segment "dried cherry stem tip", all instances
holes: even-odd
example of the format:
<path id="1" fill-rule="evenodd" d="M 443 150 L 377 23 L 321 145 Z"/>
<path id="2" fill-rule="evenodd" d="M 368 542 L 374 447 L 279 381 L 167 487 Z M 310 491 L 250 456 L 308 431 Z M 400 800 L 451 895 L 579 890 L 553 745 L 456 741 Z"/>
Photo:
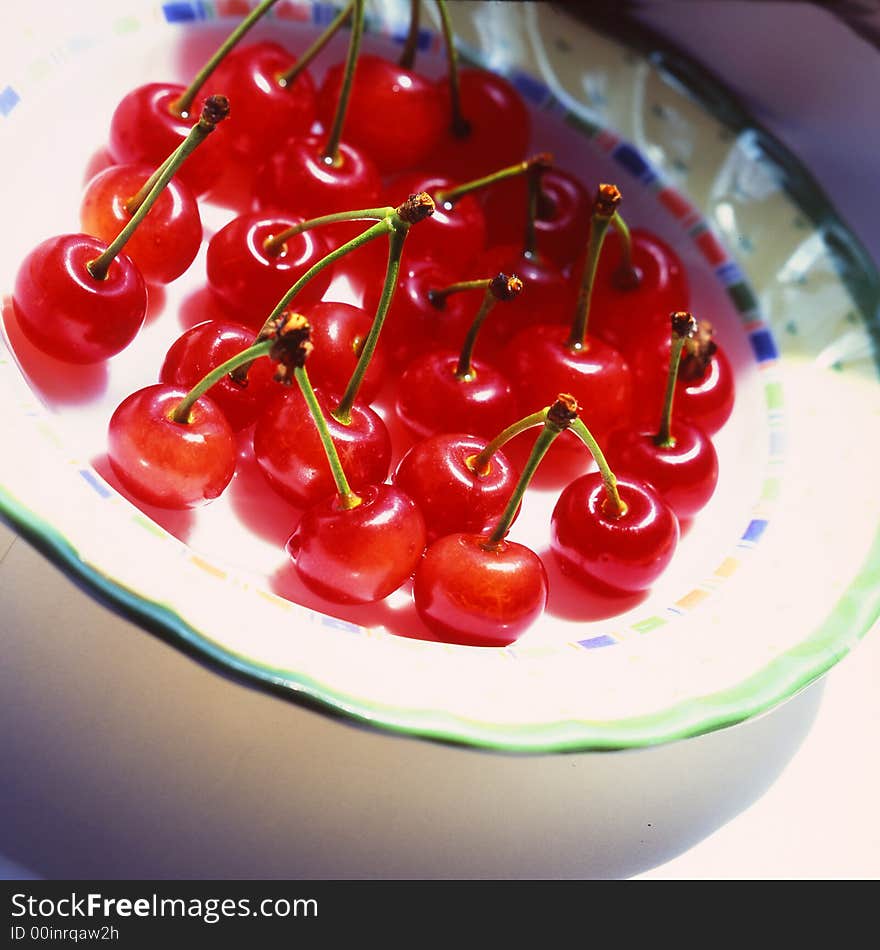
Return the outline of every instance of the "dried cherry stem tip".
<path id="1" fill-rule="evenodd" d="M 112 262 L 120 252 L 181 165 L 199 145 L 229 113 L 229 101 L 225 96 L 215 95 L 205 101 L 200 118 L 183 141 L 147 182 L 152 184 L 129 221 L 101 255 L 86 264 L 87 268 L 93 278 L 103 281 Z"/>
<path id="2" fill-rule="evenodd" d="M 515 275 L 508 275 L 500 273 L 493 278 L 486 281 L 486 291 L 478 311 L 468 330 L 464 341 L 455 373 L 456 377 L 463 380 L 471 380 L 475 376 L 472 365 L 473 352 L 480 329 L 490 311 L 498 300 L 508 301 L 518 296 L 523 288 L 523 282 Z"/>
<path id="3" fill-rule="evenodd" d="M 589 234 L 572 328 L 567 344 L 573 350 L 583 349 L 586 340 L 588 315 L 600 251 L 609 225 L 621 200 L 621 193 L 616 186 L 609 184 L 600 184 L 593 204 Z"/>
<path id="4" fill-rule="evenodd" d="M 671 330 L 671 349 L 670 362 L 660 426 L 653 440 L 658 447 L 670 448 L 675 445 L 675 439 L 671 432 L 671 421 L 676 382 L 683 348 L 687 340 L 695 336 L 698 329 L 697 321 L 690 312 L 680 311 L 670 314 Z"/>
<path id="5" fill-rule="evenodd" d="M 169 107 L 172 114 L 185 118 L 202 87 L 223 59 L 263 15 L 275 4 L 278 0 L 265 0 L 253 9 L 229 35 L 208 61 L 196 75 L 188 87 Z"/>
<path id="6" fill-rule="evenodd" d="M 586 445 L 596 462 L 601 476 L 606 493 L 606 497 L 603 503 L 603 512 L 610 517 L 621 517 L 627 513 L 627 504 L 621 499 L 617 486 L 617 481 L 606 460 L 604 454 L 593 436 L 582 420 L 578 418 L 571 423 L 570 428 Z"/>
<path id="7" fill-rule="evenodd" d="M 486 550 L 497 550 L 506 536 L 522 500 L 524 494 L 538 466 L 555 438 L 577 420 L 578 405 L 575 399 L 567 394 L 560 394 L 551 406 L 542 411 L 543 427 L 537 438 L 518 482 L 510 496 L 506 507 L 495 527 L 482 546 Z"/>

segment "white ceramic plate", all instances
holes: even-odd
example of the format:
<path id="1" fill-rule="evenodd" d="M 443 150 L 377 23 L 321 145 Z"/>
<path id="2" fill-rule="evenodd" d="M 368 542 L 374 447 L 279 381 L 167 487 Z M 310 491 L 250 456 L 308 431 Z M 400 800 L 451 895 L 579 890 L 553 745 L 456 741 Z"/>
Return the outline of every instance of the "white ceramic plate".
<path id="1" fill-rule="evenodd" d="M 23 341 L 4 307 L 6 347 L 0 354 L 0 391 L 8 439 L 0 464 L 0 509 L 21 532 L 111 606 L 237 672 L 385 728 L 498 748 L 535 751 L 618 747 L 654 743 L 718 728 L 764 711 L 812 681 L 852 647 L 879 614 L 876 475 L 861 449 L 880 408 L 870 314 L 876 313 L 877 275 L 797 163 L 769 141 L 693 66 L 650 47 L 637 50 L 585 27 L 548 4 L 455 4 L 456 27 L 466 53 L 509 74 L 536 109 L 535 148 L 548 149 L 587 182 L 617 181 L 630 223 L 649 225 L 677 248 L 688 266 L 695 314 L 710 316 L 737 370 L 737 409 L 716 440 L 722 470 L 717 494 L 686 533 L 672 566 L 646 598 L 621 604 L 586 597 L 549 564 L 553 588 L 548 613 L 518 642 L 508 649 L 480 650 L 438 644 L 422 627 L 404 590 L 378 606 L 340 611 L 306 594 L 281 548 L 299 513 L 283 502 L 254 506 L 261 476 L 245 463 L 224 498 L 192 515 L 139 510 L 117 492 L 103 460 L 106 421 L 124 394 L 155 380 L 165 349 L 183 328 L 210 314 L 202 255 L 183 279 L 155 297 L 147 325 L 132 346 L 103 369 L 61 373 Z M 162 6 L 136 4 L 74 24 L 50 20 L 33 56 L 0 82 L 0 161 L 5 182 L 24 165 L 32 187 L 5 187 L 4 209 L 18 227 L 3 232 L 0 291 L 8 295 L 18 262 L 41 238 L 76 228 L 84 173 L 103 144 L 114 103 L 130 88 L 149 79 L 187 79 L 230 27 L 224 4 L 169 3 Z M 281 32 L 292 49 L 302 49 L 329 13 L 326 5 L 286 5 L 255 33 Z M 554 491 L 533 491 L 511 536 L 545 553 Z M 383 4 L 373 12 L 371 46 L 391 49 L 407 4 Z M 426 30 L 422 67 L 437 74 L 443 67 L 437 36 Z M 204 212 L 208 235 L 231 215 L 214 206 Z M 343 36 L 327 57 L 342 56 Z"/>

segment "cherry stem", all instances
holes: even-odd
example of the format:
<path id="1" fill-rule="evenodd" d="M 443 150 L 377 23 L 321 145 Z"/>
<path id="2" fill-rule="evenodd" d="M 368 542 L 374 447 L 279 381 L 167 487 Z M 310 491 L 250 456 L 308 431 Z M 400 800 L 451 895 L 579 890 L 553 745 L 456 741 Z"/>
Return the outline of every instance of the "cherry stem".
<path id="1" fill-rule="evenodd" d="M 672 448 L 675 444 L 675 439 L 671 432 L 672 411 L 677 378 L 682 352 L 687 339 L 691 337 L 696 333 L 697 325 L 696 321 L 690 313 L 683 311 L 671 314 L 672 329 L 670 362 L 661 420 L 658 430 L 653 439 L 655 445 L 664 448 Z"/>
<path id="2" fill-rule="evenodd" d="M 530 259 L 536 255 L 537 249 L 537 243 L 536 220 L 538 216 L 539 204 L 541 196 L 541 176 L 546 165 L 537 164 L 530 167 L 527 175 L 528 201 L 523 248 L 524 256 Z"/>
<path id="3" fill-rule="evenodd" d="M 603 505 L 603 511 L 608 515 L 614 517 L 622 517 L 627 512 L 627 505 L 620 497 L 615 476 L 611 470 L 601 449 L 592 434 L 580 418 L 571 421 L 570 428 L 586 445 L 596 462 L 604 485 L 607 497 Z"/>
<path id="4" fill-rule="evenodd" d="M 183 424 L 189 424 L 191 409 L 195 402 L 213 386 L 242 365 L 249 365 L 258 358 L 269 354 L 274 344 L 274 340 L 261 340 L 228 359 L 209 372 L 192 388 L 176 407 L 170 415 L 172 421 Z"/>
<path id="5" fill-rule="evenodd" d="M 364 26 L 364 0 L 353 0 L 354 4 L 352 19 L 352 28 L 342 82 L 334 118 L 323 153 L 323 159 L 327 165 L 337 165 L 339 161 L 339 147 L 351 93 Z"/>
<path id="6" fill-rule="evenodd" d="M 351 424 L 351 411 L 373 354 L 397 285 L 403 246 L 410 225 L 400 221 L 395 213 L 389 221 L 397 220 L 400 226 L 394 226 L 390 234 L 388 259 L 385 278 L 377 310 L 359 356 L 358 361 L 341 399 L 332 414 L 337 421 L 344 425 Z"/>
<path id="7" fill-rule="evenodd" d="M 351 15 L 354 8 L 354 0 L 351 1 L 336 17 L 325 30 L 303 54 L 289 70 L 277 76 L 277 82 L 280 87 L 286 88 L 292 86 L 301 74 L 324 48 Z"/>
<path id="8" fill-rule="evenodd" d="M 546 153 L 541 153 L 521 162 L 503 168 L 483 177 L 469 181 L 455 187 L 439 190 L 435 195 L 435 201 L 449 211 L 459 199 L 465 195 L 485 188 L 504 180 L 528 173 L 533 169 L 538 167 L 542 170 L 552 164 L 552 156 Z"/>
<path id="9" fill-rule="evenodd" d="M 160 173 L 154 184 L 128 222 L 116 237 L 98 257 L 88 262 L 86 266 L 91 276 L 97 280 L 105 279 L 111 263 L 122 250 L 125 245 L 181 165 L 186 159 L 229 113 L 228 100 L 222 96 L 212 96 L 206 101 L 199 120 L 192 128 L 185 139 L 160 167 Z"/>
<path id="10" fill-rule="evenodd" d="M 463 139 L 469 136 L 471 129 L 471 124 L 462 114 L 458 65 L 458 54 L 455 46 L 453 29 L 445 0 L 437 0 L 437 4 L 446 51 L 449 71 L 449 89 L 451 116 L 450 127 L 452 133 L 456 138 Z"/>
<path id="11" fill-rule="evenodd" d="M 615 212 L 611 222 L 620 236 L 622 249 L 622 261 L 615 271 L 612 279 L 618 288 L 630 290 L 635 289 L 641 284 L 641 275 L 638 269 L 633 265 L 632 252 L 632 238 L 630 229 L 619 212 Z"/>
<path id="12" fill-rule="evenodd" d="M 301 276 L 284 295 L 264 322 L 261 334 L 271 328 L 299 291 L 322 270 L 350 252 L 375 239 L 389 233 L 393 230 L 393 215 L 376 223 L 356 237 L 335 249 L 318 261 Z"/>
<path id="13" fill-rule="evenodd" d="M 418 47 L 420 24 L 421 0 L 410 0 L 410 17 L 408 33 L 398 63 L 400 68 L 412 70 L 414 66 Z"/>
<path id="14" fill-rule="evenodd" d="M 538 466 L 552 443 L 558 435 L 577 420 L 577 404 L 571 396 L 560 395 L 554 404 L 542 411 L 543 430 L 538 435 L 518 481 L 499 520 L 483 546 L 487 550 L 497 549 L 506 536 L 519 508 L 524 494 Z"/>
<path id="15" fill-rule="evenodd" d="M 490 311 L 498 300 L 509 300 L 518 295 L 522 290 L 522 281 L 517 277 L 501 273 L 488 281 L 485 293 L 479 309 L 469 328 L 464 341 L 455 373 L 456 377 L 463 381 L 472 381 L 475 377 L 472 365 L 472 356 L 478 333 Z"/>
<path id="16" fill-rule="evenodd" d="M 156 169 L 152 174 L 144 183 L 135 195 L 128 198 L 123 205 L 125 211 L 130 215 L 135 214 L 162 174 L 167 165 L 174 157 L 176 150 L 174 151 Z"/>
<path id="17" fill-rule="evenodd" d="M 615 209 L 620 200 L 620 193 L 614 185 L 599 185 L 591 216 L 589 236 L 585 253 L 580 285 L 571 332 L 566 344 L 570 349 L 581 350 L 585 347 L 590 302 L 597 269 L 598 259 L 608 226 L 615 214 Z"/>
<path id="18" fill-rule="evenodd" d="M 342 466 L 326 420 L 304 366 L 294 368 L 294 375 L 315 423 L 336 487 L 343 509 L 350 510 L 361 504 L 363 500 L 350 487 Z"/>
<path id="19" fill-rule="evenodd" d="M 496 436 L 477 454 L 469 457 L 466 461 L 469 468 L 477 474 L 488 475 L 491 459 L 502 446 L 522 432 L 544 423 L 549 406 L 539 411 L 528 415 L 507 427 Z"/>
<path id="20" fill-rule="evenodd" d="M 220 63 L 241 39 L 268 10 L 275 4 L 278 0 L 265 0 L 253 9 L 229 35 L 208 61 L 196 75 L 191 83 L 185 90 L 169 107 L 171 112 L 180 117 L 186 117 L 194 101 L 202 87 Z"/>
<path id="21" fill-rule="evenodd" d="M 276 235 L 271 235 L 264 241 L 262 246 L 265 253 L 271 256 L 280 254 L 286 241 L 297 235 L 321 226 L 342 221 L 365 220 L 381 221 L 391 216 L 395 211 L 394 207 L 389 207 L 365 209 L 358 211 L 340 212 L 309 219 L 291 227 Z"/>
<path id="22" fill-rule="evenodd" d="M 456 293 L 472 290 L 486 290 L 492 282 L 492 278 L 480 279 L 458 282 L 441 289 L 430 289 L 427 294 L 428 301 L 438 309 L 443 309 L 447 298 Z"/>

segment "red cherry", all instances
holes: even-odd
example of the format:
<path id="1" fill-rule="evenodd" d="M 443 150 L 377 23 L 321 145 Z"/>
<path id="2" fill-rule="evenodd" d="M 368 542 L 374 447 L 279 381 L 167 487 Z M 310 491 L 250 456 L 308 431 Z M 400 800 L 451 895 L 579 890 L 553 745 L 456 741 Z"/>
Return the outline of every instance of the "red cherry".
<path id="1" fill-rule="evenodd" d="M 646 340 L 662 337 L 668 341 L 668 317 L 670 312 L 687 310 L 690 296 L 685 270 L 676 252 L 654 234 L 636 228 L 632 230 L 632 263 L 639 277 L 637 286 L 629 285 L 620 275 L 622 249 L 619 233 L 612 227 L 607 235 L 599 258 L 590 306 L 590 332 L 604 340 L 631 359 L 644 346 Z"/>
<path id="2" fill-rule="evenodd" d="M 317 116 L 317 91 L 314 81 L 308 71 L 301 72 L 292 86 L 281 85 L 278 79 L 295 65 L 297 59 L 277 42 L 263 41 L 234 49 L 221 63 L 208 81 L 210 88 L 227 96 L 234 105 L 229 121 L 229 140 L 231 148 L 240 154 L 253 158 L 270 154 L 280 147 L 289 136 L 307 133 Z"/>
<path id="3" fill-rule="evenodd" d="M 117 407 L 110 420 L 108 431 L 108 456 L 113 470 L 124 487 L 137 498 L 152 505 L 169 508 L 192 508 L 203 504 L 219 496 L 231 479 L 235 468 L 235 442 L 233 434 L 223 414 L 209 399 L 203 397 L 195 402 L 190 413 L 190 421 L 185 424 L 174 421 L 170 416 L 187 393 L 186 389 L 163 385 L 154 385 L 131 394 Z"/>
<path id="4" fill-rule="evenodd" d="M 437 201 L 434 213 L 408 236 L 406 247 L 407 262 L 428 259 L 440 261 L 448 268 L 460 274 L 469 270 L 486 247 L 486 223 L 483 211 L 474 194 L 465 194 L 452 205 L 438 199 L 438 193 L 453 187 L 455 183 L 446 177 L 417 172 L 398 176 L 385 191 L 392 197 L 390 203 L 399 202 L 399 196 L 427 192 Z"/>
<path id="5" fill-rule="evenodd" d="M 191 265 L 201 245 L 203 231 L 197 203 L 191 192 L 183 182 L 172 179 L 125 245 L 125 253 L 136 265 L 148 283 L 167 284 L 179 277 Z M 130 220 L 131 215 L 125 206 L 127 201 L 138 193 L 156 169 L 142 165 L 113 165 L 92 178 L 85 190 L 80 211 L 80 220 L 83 231 L 111 243 Z"/>
<path id="6" fill-rule="evenodd" d="M 177 115 L 172 106 L 185 90 L 182 85 L 170 83 L 151 83 L 136 88 L 126 95 L 118 104 L 111 120 L 108 148 L 116 163 L 141 163 L 157 168 L 185 139 L 200 115 L 203 98 L 185 116 Z M 179 170 L 178 175 L 197 196 L 206 193 L 218 177 L 224 163 L 228 139 L 222 131 L 210 136 Z"/>
<path id="7" fill-rule="evenodd" d="M 284 498 L 302 508 L 334 495 L 336 488 L 316 426 L 299 389 L 284 389 L 272 396 L 257 421 L 254 432 L 254 452 L 257 461 L 273 488 Z M 357 492 L 364 486 L 381 483 L 388 474 L 391 457 L 391 443 L 387 428 L 381 418 L 368 407 L 358 404 L 352 408 L 352 422 L 348 425 L 341 424 L 327 411 L 326 400 L 318 395 L 345 474 L 352 489 Z"/>
<path id="8" fill-rule="evenodd" d="M 535 222 L 537 249 L 540 254 L 549 259 L 560 269 L 581 258 L 588 237 L 593 199 L 578 179 L 563 169 L 552 166 L 541 173 L 541 190 Z M 527 213 L 528 181 L 523 175 L 500 182 L 487 190 L 484 204 L 489 245 L 502 245 L 518 241 L 525 232 Z"/>
<path id="9" fill-rule="evenodd" d="M 231 321 L 209 320 L 188 329 L 170 347 L 160 371 L 160 382 L 188 390 L 192 388 L 212 370 L 255 343 L 255 334 L 251 329 Z M 246 385 L 237 384 L 227 376 L 211 388 L 209 398 L 223 413 L 232 429 L 238 432 L 252 424 L 275 389 L 273 364 L 267 358 L 256 359 L 248 370 Z"/>
<path id="10" fill-rule="evenodd" d="M 576 297 L 576 289 L 557 266 L 547 258 L 523 252 L 521 248 L 510 245 L 490 248 L 482 257 L 476 267 L 478 273 L 515 273 L 523 282 L 523 291 L 517 298 L 505 304 L 503 319 L 488 321 L 481 338 L 481 349 L 491 357 L 519 331 L 535 325 L 557 322 L 564 324 L 570 323 Z"/>
<path id="11" fill-rule="evenodd" d="M 287 239 L 278 250 L 266 250 L 265 245 L 268 239 L 285 231 L 304 220 L 298 217 L 254 213 L 236 217 L 214 235 L 208 245 L 206 265 L 209 285 L 218 298 L 248 326 L 258 331 L 281 299 L 299 278 L 327 254 L 328 248 L 321 235 L 315 230 L 308 230 Z M 331 279 L 329 269 L 325 269 L 308 282 L 297 295 L 295 305 L 300 310 L 318 302 L 326 291 Z"/>
<path id="12" fill-rule="evenodd" d="M 495 73 L 477 69 L 464 69 L 459 71 L 459 90 L 462 114 L 468 125 L 468 134 L 460 138 L 453 133 L 447 117 L 443 140 L 430 156 L 430 166 L 457 181 L 467 181 L 487 175 L 499 168 L 514 164 L 524 158 L 531 138 L 531 118 L 522 98 L 510 82 Z M 443 102 L 444 116 L 450 116 L 449 80 L 445 78 L 438 83 Z"/>
<path id="13" fill-rule="evenodd" d="M 430 546 L 416 571 L 413 589 L 415 605 L 421 618 L 433 633 L 446 642 L 477 646 L 505 646 L 517 639 L 542 613 L 546 605 L 548 588 L 546 572 L 540 558 L 526 546 L 506 540 L 487 547 L 485 536 L 458 533 L 442 537 Z"/>
<path id="14" fill-rule="evenodd" d="M 382 187 L 379 172 L 372 160 L 363 150 L 346 141 L 339 143 L 337 163 L 328 162 L 324 154 L 325 136 L 310 135 L 290 138 L 281 150 L 273 154 L 257 176 L 255 196 L 257 206 L 267 211 L 282 211 L 307 219 L 346 211 L 374 208 L 380 205 Z M 387 254 L 387 242 L 377 239 L 354 252 L 327 272 L 328 276 L 344 272 L 357 292 L 377 274 L 383 273 Z M 333 250 L 365 231 L 372 222 L 355 221 L 327 225 L 320 228 L 320 235 L 328 250 Z"/>
<path id="15" fill-rule="evenodd" d="M 43 352 L 69 363 L 96 363 L 107 359 L 124 349 L 136 335 L 144 320 L 147 302 L 146 286 L 139 271 L 126 255 L 120 254 L 113 260 L 104 279 L 93 279 L 86 266 L 106 250 L 108 245 L 99 239 L 82 233 L 48 238 L 31 251 L 23 261 L 16 276 L 13 298 L 19 325 L 26 337 Z"/>
<path id="16" fill-rule="evenodd" d="M 471 373 L 463 377 L 457 375 L 459 353 L 451 351 L 436 351 L 416 358 L 400 377 L 395 407 L 397 414 L 407 430 L 418 439 L 454 429 L 491 438 L 516 419 L 516 402 L 511 385 L 504 375 L 487 362 L 474 358 L 470 359 Z"/>
<path id="17" fill-rule="evenodd" d="M 426 537 L 423 518 L 413 501 L 401 491 L 389 485 L 381 484 L 359 489 L 360 504 L 352 508 L 344 508 L 336 494 L 308 508 L 285 546 L 302 581 L 318 595 L 336 603 L 355 604 L 371 603 L 387 597 L 410 577 L 424 549 Z"/>
<path id="18" fill-rule="evenodd" d="M 719 345 L 712 354 L 704 370 L 693 378 L 682 378 L 682 373 L 687 371 L 686 366 L 681 366 L 676 384 L 673 409 L 673 420 L 686 421 L 697 426 L 709 437 L 721 429 L 731 415 L 735 400 L 735 381 L 733 369 L 723 349 Z M 670 341 L 668 337 L 653 347 L 646 347 L 633 358 L 633 370 L 635 403 L 639 408 L 639 418 L 653 420 L 647 408 L 661 405 L 666 386 L 666 378 L 663 368 L 669 364 Z"/>
<path id="19" fill-rule="evenodd" d="M 656 428 L 618 429 L 609 437 L 605 454 L 612 469 L 625 471 L 649 483 L 672 510 L 680 521 L 692 517 L 705 506 L 714 493 L 718 477 L 718 463 L 717 454 L 712 443 L 699 428 L 677 420 L 674 427 L 674 444 L 665 446 L 656 445 Z"/>
<path id="20" fill-rule="evenodd" d="M 414 444 L 399 463 L 392 479 L 394 484 L 413 499 L 424 515 L 429 540 L 456 532 L 477 533 L 488 532 L 499 519 L 516 484 L 518 476 L 503 452 L 495 451 L 484 471 L 478 471 L 471 462 L 487 445 L 487 440 L 461 433 L 441 433 Z"/>
<path id="21" fill-rule="evenodd" d="M 358 60 L 345 123 L 345 139 L 367 153 L 382 173 L 387 174 L 414 167 L 424 162 L 431 156 L 442 136 L 447 117 L 440 92 L 432 82 L 416 73 L 374 55 L 361 54 Z M 343 79 L 344 63 L 329 68 L 320 89 L 318 99 L 318 114 L 325 127 L 329 127 L 335 112 Z"/>
<path id="22" fill-rule="evenodd" d="M 626 513 L 616 516 L 607 511 L 607 495 L 600 473 L 592 472 L 575 480 L 563 490 L 554 509 L 551 520 L 551 547 L 564 572 L 575 578 L 617 592 L 637 592 L 650 587 L 670 562 L 679 539 L 679 524 L 672 510 L 649 485 L 637 479 L 618 475 L 617 484 L 620 497 L 626 506 Z"/>
<path id="23" fill-rule="evenodd" d="M 428 292 L 452 285 L 461 276 L 438 261 L 417 260 L 410 263 L 404 262 L 392 303 L 383 326 L 380 346 L 387 356 L 389 364 L 394 367 L 404 367 L 414 358 L 438 347 L 450 348 L 460 345 L 479 305 L 480 295 L 463 293 L 448 296 L 439 307 L 432 302 Z M 378 307 L 380 282 L 373 281 L 365 293 L 364 308 L 371 313 Z M 410 235 L 408 235 L 404 253 L 406 259 Z"/>
<path id="24" fill-rule="evenodd" d="M 600 445 L 611 430 L 627 423 L 632 411 L 632 375 L 628 365 L 621 355 L 600 340 L 588 335 L 584 345 L 577 349 L 568 346 L 569 328 L 559 325 L 538 325 L 526 329 L 515 335 L 505 350 L 501 362 L 509 379 L 516 381 L 519 403 L 523 413 L 534 411 L 535 407 L 552 403 L 559 393 L 569 393 L 583 409 L 585 420 Z M 558 439 L 559 444 L 578 445 L 574 439 Z"/>
<path id="25" fill-rule="evenodd" d="M 339 396 L 343 394 L 355 369 L 365 341 L 373 322 L 372 317 L 362 308 L 336 301 L 324 301 L 310 308 L 308 314 L 314 348 L 310 354 L 308 363 L 310 375 L 316 387 L 326 392 Z M 383 350 L 379 348 L 374 352 L 358 392 L 358 398 L 365 404 L 371 403 L 378 394 L 385 380 L 386 364 Z"/>

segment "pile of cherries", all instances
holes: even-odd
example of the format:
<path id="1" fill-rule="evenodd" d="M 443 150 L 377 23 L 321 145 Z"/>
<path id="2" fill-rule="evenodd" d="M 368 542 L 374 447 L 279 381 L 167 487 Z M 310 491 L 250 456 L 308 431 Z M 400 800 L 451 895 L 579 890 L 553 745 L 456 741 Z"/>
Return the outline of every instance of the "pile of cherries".
<path id="1" fill-rule="evenodd" d="M 628 228 L 620 214 L 618 188 L 601 184 L 593 193 L 546 155 L 529 155 L 530 114 L 513 85 L 489 71 L 458 68 L 444 3 L 438 2 L 448 46 L 449 76 L 433 82 L 414 69 L 418 16 L 398 64 L 361 52 L 363 0 L 353 0 L 299 60 L 276 42 L 237 44 L 275 0 L 264 0 L 237 28 L 189 87 L 159 81 L 133 90 L 118 104 L 109 129 L 111 164 L 88 184 L 82 202 L 80 233 L 51 238 L 32 250 L 20 267 L 13 294 L 15 319 L 29 341 L 61 362 L 87 364 L 109 360 L 132 342 L 144 321 L 149 287 L 175 281 L 192 265 L 204 240 L 198 204 L 246 169 L 257 169 L 243 207 L 207 244 L 206 284 L 228 317 L 200 322 L 175 340 L 157 374 L 159 383 L 128 395 L 109 419 L 108 454 L 114 473 L 135 499 L 166 508 L 192 508 L 220 496 L 234 476 L 240 440 L 249 438 L 266 486 L 303 510 L 286 548 L 304 584 L 329 602 L 359 604 L 379 601 L 411 580 L 417 611 L 434 635 L 449 642 L 498 646 L 513 642 L 544 611 L 549 593 L 546 569 L 537 554 L 507 536 L 538 463 L 565 470 L 576 452 L 598 466 L 563 487 L 549 524 L 552 551 L 569 577 L 612 594 L 648 589 L 672 558 L 683 520 L 693 518 L 714 493 L 719 464 L 710 438 L 729 417 L 735 399 L 731 368 L 707 324 L 690 315 L 686 274 L 674 250 L 648 231 Z M 319 86 L 306 69 L 333 33 L 352 22 L 346 62 L 330 66 Z M 409 444 L 393 474 L 390 430 L 371 403 L 390 392 Z M 342 277 L 361 306 L 333 299 Z M 528 454 L 520 447 L 528 430 L 538 433 Z"/>

